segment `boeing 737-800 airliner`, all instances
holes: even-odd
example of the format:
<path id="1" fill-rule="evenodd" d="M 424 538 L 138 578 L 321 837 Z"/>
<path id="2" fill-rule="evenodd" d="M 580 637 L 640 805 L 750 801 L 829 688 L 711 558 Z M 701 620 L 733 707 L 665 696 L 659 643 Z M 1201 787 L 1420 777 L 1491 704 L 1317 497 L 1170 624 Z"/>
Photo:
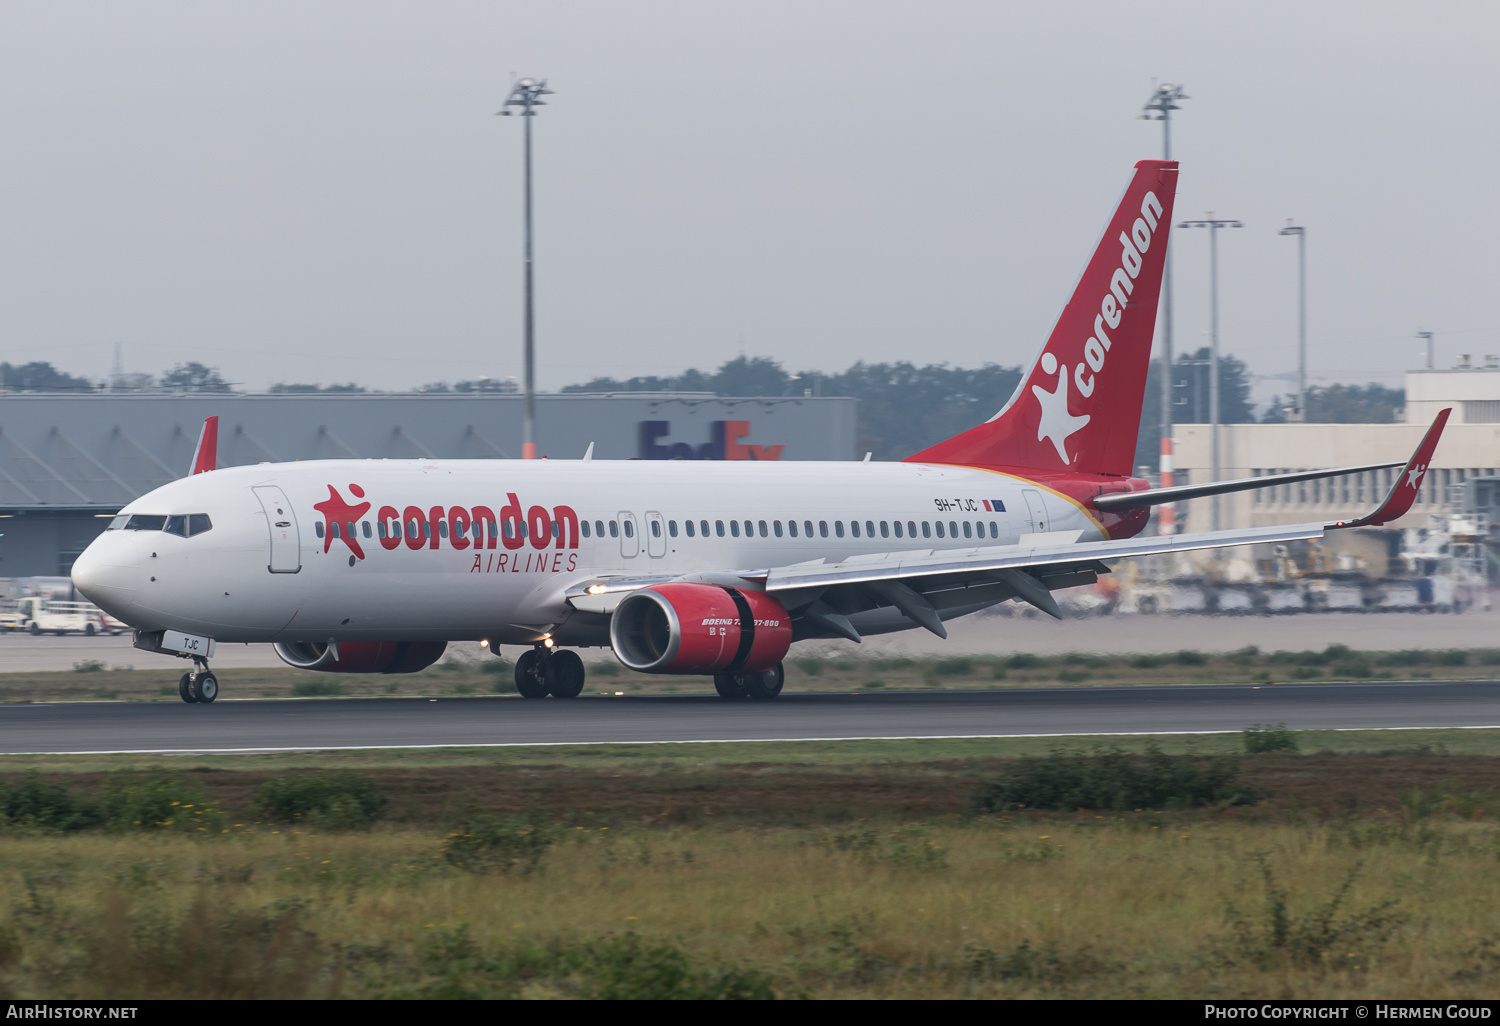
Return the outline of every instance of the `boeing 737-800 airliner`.
<path id="1" fill-rule="evenodd" d="M 1093 582 L 1116 559 L 1152 553 L 1315 538 L 1330 529 L 1393 521 L 1411 506 L 1447 415 L 1441 414 L 1377 511 L 1355 521 L 1141 538 L 1151 506 L 1198 496 L 1370 470 L 1357 467 L 1156 489 L 1131 474 L 1178 171 L 1175 161 L 1137 163 L 1128 187 L 1047 342 L 1006 407 L 988 421 L 898 463 L 531 461 L 315 461 L 214 469 L 216 423 L 207 423 L 191 475 L 131 502 L 73 565 L 76 587 L 108 613 L 134 626 L 137 647 L 194 660 L 179 684 L 185 702 L 212 702 L 219 690 L 208 663 L 217 642 L 269 642 L 292 667 L 348 673 L 415 671 L 436 662 L 450 641 L 526 646 L 516 665 L 516 687 L 524 697 L 575 697 L 584 687 L 584 664 L 570 648 L 609 645 L 622 663 L 642 672 L 711 675 L 724 698 L 772 699 L 782 690 L 784 659 L 792 642 L 923 628 L 945 637 L 944 621 L 1014 598 L 1058 616 L 1052 590 Z"/>

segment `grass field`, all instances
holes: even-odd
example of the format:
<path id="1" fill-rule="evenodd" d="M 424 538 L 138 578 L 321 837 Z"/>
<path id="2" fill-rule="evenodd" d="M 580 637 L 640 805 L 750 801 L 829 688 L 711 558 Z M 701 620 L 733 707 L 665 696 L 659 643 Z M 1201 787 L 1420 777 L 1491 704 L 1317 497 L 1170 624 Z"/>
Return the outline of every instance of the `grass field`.
<path id="1" fill-rule="evenodd" d="M 1290 732 L 1273 728 L 1248 735 L 1120 739 L 1120 756 L 1099 753 L 1090 739 L 584 746 L 504 750 L 165 757 L 7 757 L 0 764 L 0 997 L 675 996 L 1488 997 L 1500 980 L 1500 829 L 1493 818 L 1500 786 L 1500 731 Z M 1168 790 L 1141 804 L 1048 808 L 995 806 L 996 781 L 1058 782 L 1067 767 L 1148 769 L 1156 760 L 1178 775 Z M 1182 784 L 1216 774 L 1228 782 L 1200 801 Z"/>
<path id="2" fill-rule="evenodd" d="M 1250 648 L 1222 655 L 1189 650 L 1157 655 L 1109 655 L 1076 653 L 1050 657 L 1018 652 L 1007 656 L 928 658 L 793 657 L 786 662 L 788 691 L 858 691 L 936 688 L 1023 688 L 1366 680 L 1489 679 L 1500 676 L 1500 649 L 1409 650 L 1390 652 L 1357 652 L 1336 644 L 1321 650 L 1264 652 Z M 219 674 L 223 698 L 352 697 L 474 695 L 491 694 L 514 696 L 513 664 L 505 659 L 474 655 L 465 649 L 422 672 L 406 675 L 344 675 L 277 668 L 226 670 Z M 72 671 L 0 674 L 0 703 L 50 701 L 179 701 L 176 679 L 188 665 L 165 662 L 152 669 L 113 669 L 93 660 L 77 663 Z M 589 661 L 586 693 L 632 694 L 713 693 L 710 678 L 638 674 L 607 658 Z"/>

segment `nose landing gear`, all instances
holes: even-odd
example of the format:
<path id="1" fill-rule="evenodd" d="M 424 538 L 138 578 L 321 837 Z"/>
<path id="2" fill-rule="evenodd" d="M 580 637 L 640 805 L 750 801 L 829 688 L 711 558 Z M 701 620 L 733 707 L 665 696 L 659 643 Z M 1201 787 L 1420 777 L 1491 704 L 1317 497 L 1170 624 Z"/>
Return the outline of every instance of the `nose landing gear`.
<path id="1" fill-rule="evenodd" d="M 179 695 L 185 703 L 212 703 L 217 697 L 219 688 L 215 675 L 210 671 L 206 659 L 193 657 L 195 670 L 182 674 L 179 683 Z"/>
<path id="2" fill-rule="evenodd" d="M 515 667 L 516 690 L 525 698 L 542 698 L 548 695 L 558 698 L 575 698 L 582 692 L 585 680 L 585 670 L 582 660 L 575 652 L 564 650 L 550 650 L 541 645 L 519 657 Z"/>

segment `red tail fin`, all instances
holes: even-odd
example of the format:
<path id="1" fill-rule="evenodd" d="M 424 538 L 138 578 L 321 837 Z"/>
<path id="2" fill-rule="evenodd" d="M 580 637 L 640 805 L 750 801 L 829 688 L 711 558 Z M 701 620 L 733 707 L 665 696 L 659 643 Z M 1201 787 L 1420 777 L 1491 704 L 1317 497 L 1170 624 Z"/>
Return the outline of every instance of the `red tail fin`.
<path id="1" fill-rule="evenodd" d="M 190 476 L 216 469 L 218 416 L 211 416 L 205 419 L 190 471 Z"/>
<path id="2" fill-rule="evenodd" d="M 1040 355 L 1004 409 L 987 422 L 911 456 L 908 461 L 1006 467 L 1128 476 L 1132 470 L 1177 181 L 1177 161 L 1139 161 L 1125 194 Z"/>

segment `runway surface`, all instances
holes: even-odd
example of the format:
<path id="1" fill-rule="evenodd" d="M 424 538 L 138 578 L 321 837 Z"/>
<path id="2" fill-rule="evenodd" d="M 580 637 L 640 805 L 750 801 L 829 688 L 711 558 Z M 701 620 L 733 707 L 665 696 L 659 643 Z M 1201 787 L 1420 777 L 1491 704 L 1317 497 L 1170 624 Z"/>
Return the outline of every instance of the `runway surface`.
<path id="1" fill-rule="evenodd" d="M 727 703 L 715 697 L 588 697 L 570 701 L 501 698 L 249 701 L 224 701 L 208 706 L 179 704 L 77 703 L 0 706 L 0 753 L 211 752 L 642 742 L 679 742 L 1239 731 L 1257 723 L 1283 723 L 1294 729 L 1329 729 L 1500 726 L 1500 682 L 1110 688 L 861 694 L 786 694 L 772 703 Z"/>

